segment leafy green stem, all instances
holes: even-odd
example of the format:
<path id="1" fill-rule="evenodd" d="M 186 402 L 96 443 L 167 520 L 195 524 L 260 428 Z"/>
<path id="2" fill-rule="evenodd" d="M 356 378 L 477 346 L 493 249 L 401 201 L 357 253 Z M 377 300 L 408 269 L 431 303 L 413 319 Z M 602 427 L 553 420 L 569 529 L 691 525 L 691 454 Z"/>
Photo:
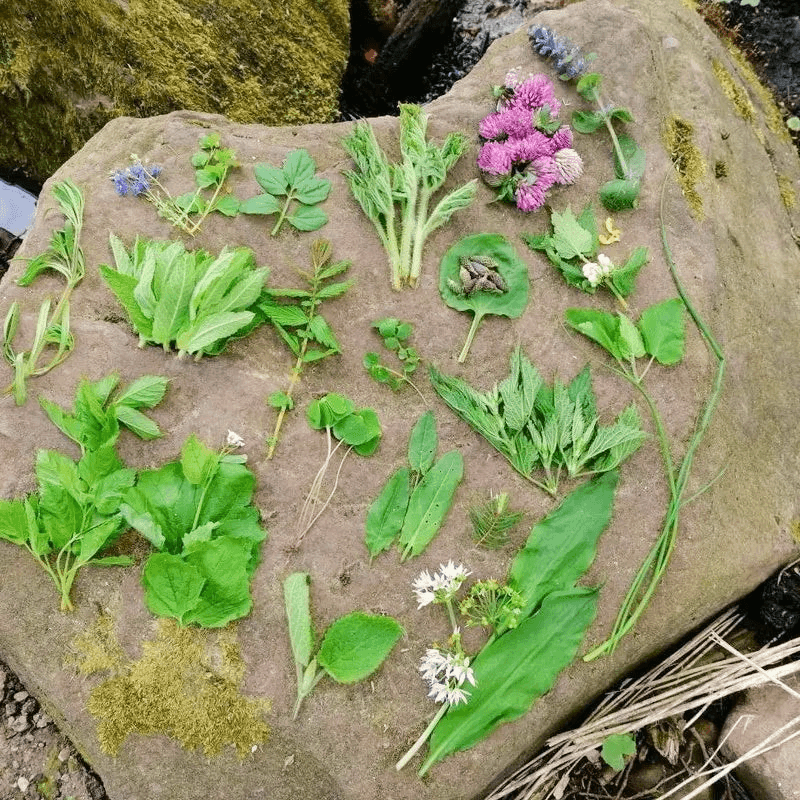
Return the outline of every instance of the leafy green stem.
<path id="1" fill-rule="evenodd" d="M 610 117 L 606 110 L 599 93 L 598 89 L 594 87 L 591 92 L 592 98 L 599 108 L 602 118 L 611 138 L 615 153 L 619 162 L 620 169 L 625 177 L 629 179 L 630 175 L 628 166 Z"/>

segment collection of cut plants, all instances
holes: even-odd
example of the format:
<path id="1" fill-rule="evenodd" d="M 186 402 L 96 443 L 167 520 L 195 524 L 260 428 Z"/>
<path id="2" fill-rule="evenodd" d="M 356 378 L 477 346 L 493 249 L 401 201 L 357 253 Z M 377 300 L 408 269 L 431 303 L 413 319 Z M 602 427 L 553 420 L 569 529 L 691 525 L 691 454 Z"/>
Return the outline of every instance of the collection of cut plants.
<path id="1" fill-rule="evenodd" d="M 545 380 L 520 346 L 511 352 L 508 377 L 486 390 L 429 366 L 429 382 L 442 402 L 490 443 L 534 487 L 558 498 L 564 479 L 577 484 L 531 531 L 504 578 L 469 581 L 470 569 L 451 560 L 432 573 L 424 569 L 410 587 L 420 606 L 441 605 L 453 632 L 420 655 L 420 676 L 439 710 L 397 767 L 401 768 L 428 742 L 420 776 L 448 754 L 471 747 L 500 725 L 523 715 L 571 662 L 595 616 L 599 589 L 576 585 L 594 558 L 597 542 L 611 519 L 619 469 L 647 437 L 633 402 L 610 423 L 602 424 L 588 365 L 568 382 Z M 250 586 L 266 535 L 253 499 L 255 481 L 235 431 L 217 449 L 189 435 L 177 460 L 140 472 L 123 464 L 116 445 L 123 427 L 145 441 L 162 435 L 148 413 L 169 390 L 166 378 L 147 374 L 123 386 L 115 373 L 96 381 L 80 380 L 71 410 L 40 396 L 40 405 L 52 423 L 81 449 L 77 460 L 55 450 L 38 450 L 35 467 L 38 490 L 23 498 L 0 500 L 0 538 L 26 549 L 54 582 L 64 611 L 72 608 L 72 584 L 82 566 L 130 566 L 131 556 L 106 553 L 126 530 L 135 530 L 153 546 L 141 573 L 146 605 L 153 614 L 186 625 L 221 627 L 251 612 Z M 624 600 L 612 633 L 584 659 L 611 653 L 644 611 L 670 561 L 694 455 L 720 394 L 724 355 L 681 285 L 661 224 L 664 255 L 678 295 L 630 317 L 627 301 L 649 256 L 642 246 L 617 265 L 600 250 L 620 237 L 610 217 L 599 227 L 591 201 L 580 211 L 549 209 L 549 232 L 521 237 L 531 251 L 542 253 L 572 288 L 590 296 L 603 289 L 617 300 L 616 314 L 584 306 L 567 309 L 564 323 L 608 353 L 610 369 L 642 395 L 660 450 L 670 497 L 661 532 Z M 277 418 L 265 445 L 271 459 L 306 368 L 341 351 L 337 337 L 322 312 L 325 304 L 351 290 L 346 261 L 335 261 L 325 239 L 313 241 L 303 288 L 273 288 L 248 247 L 225 248 L 217 256 L 176 242 L 138 238 L 128 246 L 111 233 L 112 262 L 98 268 L 143 347 L 156 344 L 180 357 L 214 357 L 261 325 L 271 325 L 296 360 L 285 387 L 267 398 Z M 494 110 L 481 121 L 478 167 L 485 183 L 524 213 L 541 208 L 551 189 L 577 182 L 584 170 L 572 136 L 606 130 L 613 146 L 613 177 L 600 189 L 600 202 L 611 213 L 636 208 L 646 155 L 631 137 L 615 129 L 633 119 L 628 109 L 603 103 L 601 77 L 577 47 L 545 26 L 529 30 L 532 46 L 594 109 L 573 112 L 572 127 L 558 118 L 561 107 L 550 78 L 511 71 L 494 91 Z M 439 195 L 451 169 L 470 147 L 470 136 L 454 131 L 439 145 L 428 140 L 426 115 L 418 105 L 400 105 L 398 162 L 389 161 L 368 121 L 357 122 L 341 144 L 354 163 L 344 178 L 386 249 L 393 289 L 418 286 L 427 237 L 474 201 L 478 179 Z M 300 232 L 316 231 L 328 222 L 323 206 L 332 188 L 306 150 L 290 151 L 280 167 L 261 163 L 254 168 L 261 194 L 241 201 L 227 185 L 237 157 L 213 134 L 203 137 L 193 159 L 196 189 L 174 198 L 159 180 L 160 168 L 137 159 L 111 176 L 117 193 L 149 201 L 174 226 L 193 236 L 209 214 L 274 216 L 273 237 L 287 225 Z M 396 545 L 401 563 L 422 554 L 444 522 L 465 472 L 458 449 L 440 454 L 435 413 L 427 409 L 409 432 L 408 461 L 390 476 L 366 514 L 364 544 L 371 561 Z M 404 633 L 398 620 L 354 610 L 318 634 L 312 621 L 309 573 L 295 572 L 283 580 L 287 629 L 297 675 L 295 716 L 323 676 L 345 685 L 363 680 L 379 668 Z M 70 296 L 86 272 L 80 244 L 84 197 L 67 179 L 52 188 L 66 221 L 45 252 L 30 261 L 18 284 L 27 286 L 46 270 L 61 273 L 66 285 L 57 302 L 43 301 L 29 350 L 15 347 L 20 308 L 15 300 L 3 323 L 3 353 L 14 373 L 6 393 L 25 404 L 30 380 L 60 365 L 76 345 L 70 330 Z M 520 317 L 528 306 L 529 272 L 510 241 L 498 234 L 479 232 L 457 241 L 441 258 L 438 288 L 445 305 L 473 316 L 459 362 L 464 362 L 484 316 Z M 326 436 L 327 452 L 298 517 L 296 547 L 328 507 L 347 456 L 370 457 L 382 441 L 378 414 L 331 392 L 305 406 L 308 425 Z M 687 315 L 718 361 L 716 379 L 682 459 L 673 452 L 656 399 L 646 389 L 650 368 L 676 366 L 683 357 Z M 365 353 L 362 363 L 372 379 L 394 390 L 417 391 L 422 356 L 411 344 L 412 324 L 390 317 L 373 322 L 384 351 Z M 503 547 L 522 515 L 504 491 L 469 509 L 474 542 L 485 548 Z M 465 652 L 462 626 L 481 626 L 489 637 L 478 653 Z M 322 497 L 327 474 L 334 471 L 333 491 Z"/>

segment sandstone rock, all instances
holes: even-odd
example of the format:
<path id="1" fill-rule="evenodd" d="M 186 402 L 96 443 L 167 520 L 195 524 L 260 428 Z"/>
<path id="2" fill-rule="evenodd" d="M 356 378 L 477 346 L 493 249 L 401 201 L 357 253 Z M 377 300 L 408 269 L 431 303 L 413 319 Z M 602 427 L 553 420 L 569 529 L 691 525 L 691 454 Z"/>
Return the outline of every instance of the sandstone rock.
<path id="1" fill-rule="evenodd" d="M 773 737 L 770 742 L 776 744 L 784 737 L 776 733 L 795 718 L 800 717 L 800 701 L 778 686 L 768 685 L 747 691 L 730 712 L 723 728 L 721 737 L 724 742 L 723 755 L 729 761 L 735 761 L 769 737 Z M 797 800 L 800 796 L 800 776 L 797 768 L 800 763 L 800 741 L 796 737 L 776 748 L 745 761 L 735 769 L 735 773 L 756 800 Z M 785 683 L 796 692 L 800 691 L 800 677 L 793 675 L 784 679 Z M 800 730 L 800 723 L 796 722 L 784 731 L 784 736 Z"/>
<path id="2" fill-rule="evenodd" d="M 445 527 L 423 556 L 401 566 L 393 552 L 369 562 L 362 540 L 365 512 L 391 472 L 405 462 L 409 429 L 425 409 L 412 393 L 395 394 L 371 381 L 361 365 L 364 352 L 378 347 L 370 322 L 388 314 L 414 323 L 416 345 L 426 360 L 485 389 L 508 373 L 508 354 L 518 341 L 547 378 L 570 379 L 588 360 L 605 420 L 636 398 L 632 389 L 603 368 L 599 353 L 564 330 L 563 310 L 576 305 L 614 310 L 613 300 L 572 291 L 543 259 L 523 248 L 518 235 L 545 229 L 543 214 L 527 216 L 492 201 L 492 191 L 481 185 L 476 203 L 430 239 L 419 289 L 392 293 L 385 254 L 371 226 L 349 194 L 341 173 L 350 164 L 339 143 L 351 124 L 268 128 L 187 111 L 146 119 L 114 119 L 52 178 L 72 178 L 86 193 L 85 253 L 89 270 L 71 300 L 77 349 L 62 366 L 32 383 L 29 403 L 19 409 L 6 399 L 0 421 L 5 456 L 0 465 L 0 497 L 31 491 L 36 448 L 74 451 L 40 411 L 35 394 L 69 406 L 79 377 L 100 378 L 115 369 L 125 382 L 145 373 L 168 375 L 172 382 L 165 400 L 152 414 L 168 435 L 147 444 L 125 435 L 119 444 L 123 459 L 140 469 L 174 459 L 190 432 L 211 445 L 222 442 L 229 427 L 244 437 L 258 484 L 257 500 L 271 533 L 253 583 L 254 611 L 235 628 L 246 667 L 244 693 L 272 699 L 271 739 L 241 762 L 229 751 L 211 761 L 160 736 L 132 736 L 115 759 L 101 751 L 87 701 L 99 678 L 80 681 L 63 668 L 64 652 L 95 619 L 97 607 L 109 610 L 128 658 L 135 658 L 155 633 L 141 593 L 140 568 L 82 571 L 74 588 L 75 614 L 61 615 L 49 579 L 23 550 L 0 542 L 4 569 L 15 579 L 0 582 L 0 651 L 97 770 L 114 800 L 188 800 L 226 786 L 229 800 L 306 798 L 462 800 L 480 793 L 607 686 L 764 580 L 797 549 L 790 535 L 800 483 L 800 398 L 796 391 L 799 257 L 792 231 L 800 229 L 800 214 L 784 204 L 780 185 L 798 186 L 800 167 L 793 146 L 768 128 L 760 98 L 753 93 L 753 113 L 745 119 L 712 69 L 716 61 L 745 96 L 753 91 L 735 61 L 683 2 L 587 0 L 537 17 L 597 55 L 609 99 L 630 107 L 637 121 L 629 130 L 648 152 L 648 166 L 639 210 L 614 216 L 623 234 L 620 253 L 645 244 L 652 254 L 631 300 L 634 313 L 675 294 L 660 246 L 659 198 L 665 178 L 664 225 L 687 290 L 726 350 L 728 369 L 722 402 L 696 459 L 691 494 L 713 484 L 684 509 L 674 558 L 647 614 L 613 657 L 572 665 L 530 712 L 469 750 L 438 763 L 424 782 L 393 766 L 434 714 L 415 669 L 427 645 L 447 635 L 446 624 L 427 609 L 418 612 L 409 584 L 418 573 L 453 558 L 467 563 L 476 577 L 501 577 L 528 531 L 520 530 L 507 551 L 478 551 L 470 541 L 466 511 L 471 497 L 505 490 L 532 521 L 552 510 L 552 502 L 516 475 L 490 445 L 449 413 L 422 381 L 445 450 L 457 446 L 465 457 L 465 479 Z M 232 183 L 238 197 L 256 194 L 253 163 L 279 164 L 293 148 L 306 147 L 333 185 L 324 236 L 331 240 L 334 257 L 352 260 L 357 287 L 325 309 L 344 353 L 313 366 L 304 376 L 274 460 L 266 462 L 263 443 L 275 419 L 264 399 L 285 385 L 293 360 L 274 331 L 263 327 L 216 358 L 181 362 L 153 347 L 141 350 L 96 269 L 110 260 L 109 231 L 130 243 L 136 235 L 180 238 L 144 201 L 116 196 L 107 174 L 126 163 L 131 151 L 162 165 L 168 188 L 181 192 L 192 179 L 188 161 L 202 132 L 218 131 L 244 164 Z M 346 687 L 323 681 L 292 722 L 295 678 L 284 618 L 281 581 L 295 569 L 311 573 L 315 624 L 320 629 L 354 608 L 394 615 L 408 634 L 372 680 Z M 506 234 L 530 268 L 531 304 L 520 320 L 486 319 L 463 368 L 455 363 L 470 321 L 443 306 L 436 290 L 439 259 L 452 242 L 478 230 Z M 586 582 L 603 585 L 598 619 L 588 634 L 587 649 L 606 637 L 627 587 L 660 530 L 668 490 L 654 439 L 623 466 L 614 514 Z M 342 471 L 337 496 L 297 553 L 291 551 L 294 520 L 326 450 L 323 437 L 309 429 L 302 414 L 315 393 L 338 390 L 377 410 L 385 431 L 382 446 L 370 460 L 351 457 Z M 472 151 L 454 170 L 449 187 L 476 177 L 477 122 L 494 107 L 489 89 L 512 67 L 553 74 L 531 51 L 524 29 L 495 43 L 471 74 L 429 107 L 431 138 L 459 129 L 475 139 Z M 710 384 L 713 365 L 699 333 L 689 328 L 686 360 L 672 369 L 653 367 L 647 379 L 681 457 Z M 211 218 L 193 244 L 217 252 L 226 244 L 248 245 L 271 271 L 271 286 L 289 286 L 307 262 L 312 235 L 286 231 L 273 240 L 262 218 Z M 611 175 L 610 146 L 603 133 L 576 140 L 587 170 L 579 184 L 549 196 L 554 209 L 581 209 Z M 673 116 L 689 122 L 706 170 L 680 188 L 661 131 Z M 20 299 L 28 336 L 40 299 L 61 289 L 55 276 L 23 289 L 12 284 L 23 268 L 18 261 L 0 287 L 0 314 Z M 40 253 L 60 220 L 46 189 L 22 256 Z M 397 119 L 373 119 L 379 141 L 397 156 Z M 571 85 L 556 83 L 559 95 L 578 109 L 582 104 Z"/>
<path id="3" fill-rule="evenodd" d="M 4 111 L 0 137 L 0 170 L 22 168 L 29 179 L 42 182 L 110 119 L 123 115 L 147 116 L 184 108 L 225 113 L 233 121 L 273 125 L 331 121 L 337 115 L 339 87 L 348 54 L 349 21 L 347 0 L 303 0 L 289 4 L 236 0 L 220 4 L 196 0 L 80 0 L 76 2 L 11 0 L 0 7 L 0 27 L 4 32 L 0 58 L 0 95 Z"/>

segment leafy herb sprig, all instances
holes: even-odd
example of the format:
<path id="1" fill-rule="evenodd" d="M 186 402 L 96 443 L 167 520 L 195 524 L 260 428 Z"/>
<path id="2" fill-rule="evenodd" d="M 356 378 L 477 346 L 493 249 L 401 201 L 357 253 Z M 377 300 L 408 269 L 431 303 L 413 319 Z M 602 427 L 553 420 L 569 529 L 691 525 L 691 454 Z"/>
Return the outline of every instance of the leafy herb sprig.
<path id="1" fill-rule="evenodd" d="M 407 343 L 413 332 L 413 327 L 410 323 L 401 321 L 395 318 L 383 318 L 373 323 L 372 327 L 376 329 L 382 338 L 384 347 L 395 354 L 402 366 L 402 371 L 395 370 L 383 363 L 379 354 L 373 351 L 365 353 L 363 360 L 363 365 L 373 379 L 380 383 L 388 385 L 392 390 L 397 391 L 405 383 L 411 386 L 425 402 L 425 398 L 411 378 L 420 364 L 420 356 L 416 349 Z"/>
<path id="2" fill-rule="evenodd" d="M 345 172 L 351 192 L 375 227 L 390 260 L 392 289 L 399 290 L 405 286 L 415 287 L 420 279 L 424 243 L 431 233 L 448 222 L 455 212 L 470 205 L 477 189 L 477 178 L 447 194 L 429 211 L 433 196 L 442 187 L 450 170 L 470 146 L 467 139 L 462 133 L 449 133 L 441 147 L 427 141 L 427 117 L 418 105 L 401 104 L 399 122 L 401 162 L 392 165 L 378 143 L 374 131 L 368 122 L 357 122 L 351 134 L 342 140 L 343 146 L 355 163 L 355 169 Z"/>
<path id="3" fill-rule="evenodd" d="M 299 231 L 313 231 L 322 227 L 328 220 L 327 214 L 317 206 L 327 198 L 331 188 L 331 182 L 316 175 L 316 162 L 304 148 L 290 152 L 280 169 L 263 163 L 255 166 L 255 178 L 264 193 L 242 202 L 238 209 L 240 213 L 262 215 L 278 214 L 278 218 L 271 232 L 271 236 L 276 236 L 285 221 Z"/>
<path id="4" fill-rule="evenodd" d="M 600 425 L 588 365 L 567 386 L 556 380 L 550 388 L 519 347 L 512 353 L 510 375 L 486 393 L 479 393 L 463 380 L 442 374 L 433 367 L 430 372 L 432 385 L 441 398 L 465 421 L 485 437 L 521 475 L 551 495 L 555 495 L 563 472 L 571 478 L 600 474 L 614 469 L 638 449 L 645 437 L 635 405 L 631 404 L 620 413 L 612 425 Z M 541 481 L 532 477 L 537 469 L 545 472 Z"/>
<path id="5" fill-rule="evenodd" d="M 309 575 L 305 573 L 293 573 L 284 580 L 284 599 L 291 646 L 297 674 L 297 696 L 293 711 L 293 718 L 297 717 L 303 700 L 311 693 L 323 676 L 327 675 L 339 684 L 350 684 L 365 679 L 379 668 L 404 632 L 402 627 L 391 617 L 355 611 L 337 619 L 328 627 L 315 653 L 315 636 L 310 610 Z"/>
<path id="6" fill-rule="evenodd" d="M 577 80 L 576 90 L 586 100 L 596 105 L 597 111 L 577 111 L 573 113 L 572 125 L 580 133 L 591 134 L 604 125 L 611 138 L 614 150 L 614 167 L 617 178 L 604 184 L 600 190 L 600 197 L 605 207 L 612 211 L 636 208 L 646 165 L 645 153 L 629 135 L 615 133 L 614 122 L 633 122 L 633 116 L 627 108 L 605 103 L 600 94 L 603 76 L 595 72 L 589 72 L 588 57 L 584 57 L 579 48 L 567 39 L 543 25 L 533 25 L 528 32 L 532 47 L 538 54 L 553 62 L 561 80 Z"/>
<path id="7" fill-rule="evenodd" d="M 48 372 L 66 359 L 75 346 L 70 327 L 70 300 L 72 292 L 85 275 L 85 259 L 80 243 L 83 224 L 84 200 L 81 191 L 69 179 L 53 185 L 52 192 L 66 220 L 64 227 L 53 232 L 48 249 L 43 253 L 29 261 L 26 270 L 16 283 L 21 286 L 29 286 L 37 276 L 48 270 L 54 270 L 64 277 L 66 286 L 51 312 L 51 298 L 45 299 L 40 306 L 33 340 L 29 351 L 15 351 L 14 344 L 20 318 L 20 306 L 18 300 L 12 302 L 3 324 L 3 355 L 14 371 L 13 383 L 5 388 L 2 394 L 13 394 L 16 404 L 23 405 L 27 398 L 27 381 Z M 49 361 L 42 361 L 46 353 L 52 353 Z"/>
<path id="8" fill-rule="evenodd" d="M 277 446 L 284 416 L 294 406 L 293 393 L 302 376 L 305 365 L 341 353 L 341 347 L 334 333 L 318 309 L 324 301 L 343 295 L 353 285 L 353 281 L 339 281 L 331 283 L 331 279 L 345 272 L 351 266 L 349 261 L 330 262 L 332 254 L 330 243 L 321 238 L 312 244 L 311 251 L 312 272 L 299 271 L 300 276 L 306 281 L 308 289 L 266 289 L 258 306 L 260 313 L 273 324 L 296 358 L 286 390 L 272 393 L 267 402 L 279 412 L 272 435 L 268 439 L 268 459 L 272 457 Z"/>
<path id="9" fill-rule="evenodd" d="M 504 546 L 508 541 L 509 533 L 525 514 L 521 511 L 512 511 L 508 509 L 509 494 L 504 491 L 497 495 L 493 494 L 486 502 L 472 506 L 468 510 L 468 514 L 472 528 L 472 538 L 478 544 L 489 549 L 498 549 Z"/>
<path id="10" fill-rule="evenodd" d="M 110 242 L 116 266 L 100 265 L 101 275 L 125 309 L 142 347 L 149 343 L 161 345 L 165 351 L 176 349 L 179 359 L 192 354 L 199 360 L 204 354 L 213 355 L 220 353 L 231 339 L 247 335 L 259 322 L 257 304 L 269 272 L 267 268 L 256 268 L 252 251 L 246 248 L 224 249 L 215 257 L 203 250 L 187 251 L 182 243 L 136 239 L 129 252 L 117 237 L 111 234 Z"/>
<path id="11" fill-rule="evenodd" d="M 458 450 L 451 450 L 437 460 L 438 440 L 434 414 L 428 410 L 417 422 L 411 432 L 408 449 L 409 467 L 402 467 L 393 474 L 369 509 L 366 520 L 365 543 L 371 558 L 388 549 L 396 540 L 401 553 L 401 561 L 421 553 L 438 532 L 452 504 L 455 492 L 463 476 L 463 458 Z"/>
<path id="12" fill-rule="evenodd" d="M 567 283 L 592 295 L 600 286 L 611 292 L 623 308 L 627 308 L 626 298 L 634 291 L 637 274 L 648 261 L 648 249 L 643 246 L 636 247 L 623 264 L 615 265 L 604 253 L 597 253 L 601 242 L 592 205 L 588 203 L 577 219 L 569 207 L 563 212 L 551 211 L 552 232 L 538 235 L 523 234 L 522 238 L 531 250 L 544 252 L 549 260 L 562 274 Z"/>
<path id="13" fill-rule="evenodd" d="M 143 376 L 113 398 L 109 398 L 120 379 L 115 374 L 95 382 L 81 381 L 76 392 L 74 413 L 66 412 L 55 404 L 40 398 L 42 405 L 56 426 L 81 446 L 82 456 L 77 462 L 54 450 L 38 450 L 36 458 L 37 492 L 22 499 L 0 500 L 0 538 L 25 548 L 52 579 L 61 598 L 61 611 L 72 610 L 71 590 L 78 571 L 87 564 L 99 566 L 126 566 L 133 562 L 128 556 L 101 556 L 102 552 L 114 543 L 125 527 L 120 508 L 123 494 L 134 484 L 136 472 L 124 466 L 115 450 L 121 422 L 143 439 L 160 435 L 159 427 L 136 409 L 155 406 L 162 398 L 167 380 L 156 376 Z M 126 416 L 131 424 L 123 422 Z"/>

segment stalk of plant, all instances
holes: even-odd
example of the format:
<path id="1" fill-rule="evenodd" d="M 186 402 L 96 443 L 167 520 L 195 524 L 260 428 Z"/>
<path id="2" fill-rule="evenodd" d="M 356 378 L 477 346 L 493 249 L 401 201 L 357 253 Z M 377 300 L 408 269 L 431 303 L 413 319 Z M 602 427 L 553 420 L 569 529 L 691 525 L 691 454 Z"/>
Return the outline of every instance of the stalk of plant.
<path id="1" fill-rule="evenodd" d="M 13 344 L 20 318 L 20 307 L 17 301 L 12 302 L 3 325 L 3 355 L 14 370 L 14 381 L 2 391 L 2 395 L 13 394 L 17 405 L 23 405 L 27 397 L 27 380 L 45 374 L 65 360 L 74 347 L 74 340 L 70 330 L 70 298 L 73 290 L 85 275 L 84 255 L 80 245 L 83 223 L 84 199 L 78 187 L 68 179 L 53 186 L 52 192 L 66 220 L 64 227 L 53 232 L 48 250 L 30 261 L 24 273 L 16 282 L 21 286 L 29 286 L 38 275 L 51 268 L 65 277 L 66 285 L 52 312 L 50 298 L 45 299 L 40 306 L 33 342 L 29 351 L 15 352 Z M 45 364 L 39 362 L 49 347 L 55 347 L 55 352 Z"/>
<path id="2" fill-rule="evenodd" d="M 391 164 L 378 143 L 371 125 L 366 122 L 357 122 L 351 134 L 342 140 L 342 144 L 355 163 L 355 169 L 344 173 L 351 191 L 367 216 L 373 223 L 390 260 L 392 289 L 399 290 L 405 286 L 416 287 L 420 278 L 424 243 L 431 233 L 448 222 L 454 213 L 470 205 L 477 189 L 477 178 L 447 194 L 429 211 L 433 196 L 445 182 L 447 174 L 469 147 L 468 139 L 462 133 L 449 133 L 441 147 L 427 141 L 427 117 L 418 105 L 401 104 L 399 122 L 401 163 Z"/>
<path id="3" fill-rule="evenodd" d="M 293 393 L 302 376 L 305 365 L 342 352 L 339 343 L 331 328 L 318 311 L 323 301 L 343 295 L 353 284 L 352 280 L 329 283 L 330 279 L 346 271 L 351 263 L 347 261 L 331 262 L 331 246 L 327 240 L 319 239 L 314 242 L 311 249 L 312 273 L 300 272 L 301 277 L 307 282 L 308 289 L 266 289 L 258 309 L 275 327 L 296 358 L 286 390 L 273 393 L 269 398 L 269 404 L 278 410 L 278 415 L 272 435 L 268 439 L 268 459 L 272 458 L 278 443 L 282 425 L 286 412 L 294 407 Z"/>
<path id="4" fill-rule="evenodd" d="M 692 303 L 678 274 L 677 269 L 667 238 L 663 214 L 663 197 L 662 193 L 661 220 L 661 237 L 665 258 L 680 298 L 717 364 L 711 390 L 705 402 L 701 415 L 677 471 L 670 447 L 663 418 L 651 396 L 642 385 L 643 374 L 637 374 L 635 364 L 629 367 L 621 362 L 618 373 L 640 392 L 651 413 L 659 443 L 670 495 L 665 518 L 659 537 L 637 572 L 631 585 L 625 596 L 609 637 L 583 658 L 588 661 L 603 655 L 613 653 L 620 641 L 635 625 L 647 607 L 669 564 L 678 533 L 681 508 L 703 491 L 686 499 L 685 495 L 695 454 L 708 428 L 721 393 L 725 370 L 725 356 L 713 334 Z M 663 336 L 657 329 L 654 335 Z"/>
<path id="5" fill-rule="evenodd" d="M 593 112 L 576 111 L 573 115 L 573 127 L 581 133 L 588 134 L 605 125 L 611 139 L 614 150 L 616 179 L 608 182 L 601 187 L 600 196 L 603 203 L 609 210 L 633 209 L 638 203 L 638 197 L 645 168 L 645 153 L 630 136 L 623 134 L 617 135 L 613 125 L 613 121 L 630 122 L 634 120 L 628 109 L 604 103 L 600 93 L 603 76 L 598 73 L 588 71 L 591 57 L 584 57 L 579 48 L 567 39 L 543 25 L 533 25 L 528 32 L 533 50 L 545 58 L 552 61 L 561 80 L 577 80 L 576 90 L 585 99 L 595 104 L 598 110 Z"/>

